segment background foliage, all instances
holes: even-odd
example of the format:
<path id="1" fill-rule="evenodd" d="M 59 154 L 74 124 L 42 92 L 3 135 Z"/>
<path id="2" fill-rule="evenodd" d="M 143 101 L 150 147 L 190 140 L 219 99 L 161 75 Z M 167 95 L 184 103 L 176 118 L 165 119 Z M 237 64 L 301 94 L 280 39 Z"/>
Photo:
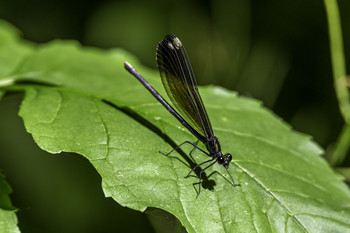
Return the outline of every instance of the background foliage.
<path id="1" fill-rule="evenodd" d="M 5 1 L 0 10 L 0 16 L 17 26 L 23 32 L 24 38 L 38 42 L 44 42 L 56 38 L 79 39 L 83 44 L 107 48 L 112 47 L 123 47 L 134 53 L 145 64 L 155 68 L 154 55 L 155 45 L 167 33 L 176 33 L 185 45 L 189 54 L 200 84 L 218 84 L 246 95 L 260 99 L 278 115 L 290 123 L 298 130 L 312 135 L 319 144 L 330 150 L 339 133 L 343 123 L 339 113 L 333 87 L 325 11 L 322 2 L 286 1 L 261 1 L 257 2 L 239 1 L 185 1 L 175 4 L 171 2 L 115 1 L 84 2 L 72 1 L 29 2 L 17 1 Z M 11 96 L 0 103 L 1 130 L 0 141 L 1 149 L 0 164 L 12 188 L 17 191 L 12 195 L 14 205 L 22 209 L 18 213 L 21 228 L 34 231 L 40 227 L 44 232 L 97 231 L 101 232 L 116 228 L 117 223 L 136 231 L 138 226 L 151 231 L 151 226 L 143 214 L 119 207 L 109 199 L 104 199 L 100 189 L 100 179 L 87 161 L 68 154 L 64 156 L 48 156 L 34 145 L 30 136 L 24 133 L 22 120 L 14 117 L 17 113 L 20 96 Z M 339 1 L 344 29 L 348 27 L 348 14 L 344 13 L 349 7 L 348 1 Z M 349 30 L 344 30 L 345 51 L 348 55 L 349 43 Z M 61 220 L 62 225 L 52 228 L 57 225 L 57 219 Z M 96 197 L 100 197 L 101 203 L 96 203 Z M 341 166 L 347 166 L 349 161 L 345 161 Z M 143 224 L 132 224 L 143 220 Z M 20 179 L 28 176 L 28 180 Z M 68 202 L 62 207 L 62 202 Z M 61 203 L 57 198 L 62 198 Z"/>

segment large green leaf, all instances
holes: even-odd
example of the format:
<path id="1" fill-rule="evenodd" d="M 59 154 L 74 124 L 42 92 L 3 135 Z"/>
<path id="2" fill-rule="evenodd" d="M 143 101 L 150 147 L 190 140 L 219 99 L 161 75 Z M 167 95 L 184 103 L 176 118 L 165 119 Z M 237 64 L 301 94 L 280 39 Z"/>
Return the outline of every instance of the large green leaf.
<path id="1" fill-rule="evenodd" d="M 56 41 L 41 46 L 24 59 L 9 76 L 0 77 L 0 81 L 13 78 L 19 81 L 26 80 L 52 85 L 17 84 L 2 86 L 7 90 L 25 90 L 25 97 L 20 109 L 20 114 L 27 130 L 41 148 L 52 153 L 64 151 L 74 152 L 86 157 L 101 175 L 105 194 L 112 197 L 120 204 L 143 212 L 148 207 L 155 207 L 163 209 L 175 215 L 190 232 L 306 232 L 344 232 L 350 228 L 350 193 L 348 189 L 320 156 L 322 150 L 307 136 L 292 131 L 289 126 L 255 100 L 238 96 L 233 92 L 217 87 L 206 87 L 200 89 L 205 104 L 212 121 L 216 135 L 220 140 L 223 152 L 233 153 L 233 159 L 229 171 L 241 186 L 235 187 L 230 185 L 225 169 L 219 165 L 214 165 L 205 172 L 209 179 L 204 185 L 201 194 L 196 199 L 197 177 L 183 178 L 193 165 L 187 155 L 193 149 L 188 146 L 183 147 L 184 154 L 173 153 L 178 159 L 164 157 L 157 150 L 168 151 L 175 145 L 187 140 L 195 141 L 194 137 L 185 129 L 131 76 L 123 68 L 123 61 L 130 60 L 155 88 L 164 93 L 157 73 L 142 67 L 129 55 L 121 50 L 103 51 L 91 48 L 84 48 L 74 42 Z M 195 150 L 192 156 L 197 164 L 209 158 Z"/>
<path id="2" fill-rule="evenodd" d="M 3 233 L 15 233 L 19 232 L 19 230 L 17 224 L 17 218 L 15 214 L 15 209 L 12 205 L 10 200 L 9 195 L 12 191 L 10 187 L 6 181 L 5 182 L 5 178 L 0 172 L 0 232 Z"/>

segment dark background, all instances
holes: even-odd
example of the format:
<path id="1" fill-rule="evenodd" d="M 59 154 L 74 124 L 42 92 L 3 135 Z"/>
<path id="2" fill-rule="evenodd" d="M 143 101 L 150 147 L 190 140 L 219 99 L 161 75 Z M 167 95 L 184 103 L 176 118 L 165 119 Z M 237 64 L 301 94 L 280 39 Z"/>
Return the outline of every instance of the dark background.
<path id="1" fill-rule="evenodd" d="M 43 43 L 55 39 L 71 39 L 78 40 L 84 45 L 104 48 L 121 47 L 131 52 L 146 65 L 155 68 L 155 46 L 166 34 L 173 33 L 177 35 L 185 46 L 200 85 L 215 84 L 237 91 L 242 95 L 259 99 L 269 108 L 297 130 L 308 134 L 327 151 L 332 147 L 344 123 L 340 115 L 334 91 L 330 57 L 327 21 L 323 1 L 279 0 L 185 1 L 142 1 L 138 0 L 126 1 L 30 0 L 2 0 L 0 10 L 0 18 L 7 20 L 21 30 L 25 39 L 39 43 Z M 176 224 L 175 220 L 156 210 L 151 210 L 144 214 L 120 206 L 111 199 L 104 197 L 101 187 L 101 179 L 92 166 L 83 157 L 73 154 L 50 155 L 38 148 L 30 135 L 25 132 L 22 120 L 16 115 L 22 95 L 10 95 L 0 102 L 0 167 L 14 191 L 11 197 L 15 206 L 19 208 L 17 215 L 21 232 L 154 232 L 157 227 L 159 232 L 169 232 L 170 227 L 166 224 Z M 340 0 L 339 4 L 342 21 L 346 56 L 350 51 L 350 14 L 350 1 Z M 164 226 L 155 226 L 163 222 Z"/>

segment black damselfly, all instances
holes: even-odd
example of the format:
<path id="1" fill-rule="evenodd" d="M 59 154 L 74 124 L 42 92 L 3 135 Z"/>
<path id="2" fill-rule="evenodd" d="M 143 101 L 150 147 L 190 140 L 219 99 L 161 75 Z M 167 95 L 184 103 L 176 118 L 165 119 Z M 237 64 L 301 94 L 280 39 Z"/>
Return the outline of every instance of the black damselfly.
<path id="1" fill-rule="evenodd" d="M 217 137 L 215 137 L 209 118 L 198 90 L 194 74 L 189 60 L 184 47 L 179 39 L 174 35 L 168 35 L 158 44 L 157 48 L 156 57 L 160 75 L 165 89 L 172 102 L 181 115 L 146 81 L 128 62 L 124 63 L 126 69 L 141 82 L 162 105 L 184 126 L 200 141 L 205 144 L 208 152 L 204 151 L 195 144 L 189 141 L 185 141 L 169 152 L 164 155 L 168 155 L 181 146 L 186 143 L 190 144 L 212 158 L 197 165 L 189 172 L 186 178 L 198 167 L 207 163 L 211 163 L 199 172 L 199 196 L 202 179 L 202 173 L 217 162 L 225 168 L 231 178 L 233 186 L 237 186 L 228 170 L 229 165 L 232 158 L 231 153 L 223 154 Z"/>

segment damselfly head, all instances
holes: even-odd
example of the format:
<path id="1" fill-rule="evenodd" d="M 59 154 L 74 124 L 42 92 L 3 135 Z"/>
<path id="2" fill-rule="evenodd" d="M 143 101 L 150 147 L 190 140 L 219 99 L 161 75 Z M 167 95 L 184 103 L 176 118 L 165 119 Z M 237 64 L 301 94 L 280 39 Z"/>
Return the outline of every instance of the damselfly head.
<path id="1" fill-rule="evenodd" d="M 221 154 L 217 159 L 218 163 L 222 165 L 226 168 L 228 168 L 230 163 L 232 159 L 232 155 L 228 153 L 223 155 Z"/>

